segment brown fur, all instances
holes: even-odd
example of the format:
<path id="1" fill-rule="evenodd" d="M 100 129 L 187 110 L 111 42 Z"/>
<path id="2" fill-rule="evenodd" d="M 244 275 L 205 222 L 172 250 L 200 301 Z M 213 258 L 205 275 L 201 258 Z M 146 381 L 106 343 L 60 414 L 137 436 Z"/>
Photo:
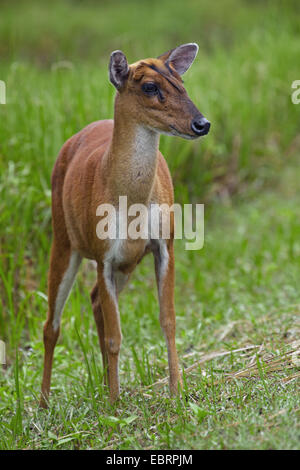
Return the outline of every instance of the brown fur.
<path id="1" fill-rule="evenodd" d="M 53 239 L 49 275 L 49 310 L 44 329 L 45 358 L 41 400 L 41 406 L 46 407 L 49 395 L 53 352 L 59 333 L 52 327 L 58 290 L 70 260 L 71 253 L 76 251 L 83 257 L 97 260 L 98 281 L 91 294 L 92 303 L 105 369 L 108 365 L 108 375 L 111 402 L 119 396 L 118 359 L 122 336 L 119 323 L 117 308 L 108 290 L 104 275 L 105 256 L 109 247 L 109 242 L 99 240 L 96 234 L 96 225 L 100 218 L 95 215 L 98 204 L 109 203 L 117 206 L 119 195 L 128 195 L 128 205 L 138 202 L 147 205 L 151 202 L 173 204 L 172 182 L 166 162 L 158 149 L 159 138 L 154 131 L 173 133 L 173 125 L 176 131 L 192 138 L 190 127 L 191 120 L 198 111 L 188 97 L 180 77 L 172 65 L 165 65 L 165 56 L 158 59 L 147 59 L 131 65 L 126 83 L 116 96 L 114 120 L 97 121 L 89 125 L 68 140 L 61 149 L 52 174 L 52 197 Z M 115 269 L 129 275 L 147 252 L 154 251 L 157 281 L 160 287 L 160 321 L 167 341 L 170 373 L 170 391 L 176 393 L 181 382 L 175 343 L 173 222 L 171 218 L 171 239 L 167 240 L 168 264 L 164 278 L 160 279 L 160 256 L 155 244 L 146 247 L 146 240 L 126 240 L 125 245 L 126 259 Z M 149 137 L 153 138 L 154 145 L 149 151 L 148 165 L 132 160 L 133 150 L 140 144 L 136 141 L 137 129 L 142 127 L 150 130 Z M 149 80 L 157 83 L 162 92 L 163 99 L 147 97 L 141 90 L 141 85 Z M 145 156 L 141 154 L 141 162 Z"/>

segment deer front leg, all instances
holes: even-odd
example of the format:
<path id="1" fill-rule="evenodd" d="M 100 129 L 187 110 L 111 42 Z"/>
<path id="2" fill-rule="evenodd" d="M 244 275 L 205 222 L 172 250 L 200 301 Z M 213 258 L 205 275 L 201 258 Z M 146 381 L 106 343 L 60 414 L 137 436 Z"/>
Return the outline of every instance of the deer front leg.
<path id="1" fill-rule="evenodd" d="M 119 376 L 118 369 L 119 355 L 122 338 L 117 297 L 116 286 L 113 269 L 110 264 L 98 264 L 98 281 L 100 302 L 104 323 L 104 341 L 108 364 L 108 378 L 110 393 L 110 402 L 114 403 L 117 399 L 119 395 Z"/>
<path id="2" fill-rule="evenodd" d="M 170 372 L 169 380 L 170 392 L 172 396 L 178 393 L 178 385 L 182 386 L 181 376 L 179 370 L 178 359 L 175 340 L 176 323 L 174 301 L 174 282 L 175 278 L 174 257 L 173 240 L 160 240 L 157 247 L 154 252 L 156 278 L 157 282 L 160 308 L 160 322 L 166 341 L 168 352 L 169 374 Z"/>
<path id="3" fill-rule="evenodd" d="M 108 370 L 107 361 L 107 356 L 105 344 L 104 327 L 104 323 L 99 293 L 99 287 L 97 282 L 94 287 L 91 293 L 91 297 L 92 307 L 96 324 L 99 341 L 101 352 L 102 353 L 103 369 L 104 384 L 107 385 L 107 368 Z"/>

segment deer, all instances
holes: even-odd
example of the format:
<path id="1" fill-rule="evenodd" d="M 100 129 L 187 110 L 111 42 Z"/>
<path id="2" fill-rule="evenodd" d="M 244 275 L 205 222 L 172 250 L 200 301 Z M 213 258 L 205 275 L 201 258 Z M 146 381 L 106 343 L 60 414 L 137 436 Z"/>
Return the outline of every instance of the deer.
<path id="1" fill-rule="evenodd" d="M 94 261 L 97 267 L 97 281 L 91 292 L 91 302 L 102 355 L 104 382 L 108 386 L 110 403 L 114 404 L 120 395 L 119 374 L 119 359 L 122 337 L 118 304 L 118 297 L 137 265 L 147 253 L 153 253 L 159 304 L 159 320 L 165 339 L 168 353 L 169 383 L 170 395 L 177 395 L 182 388 L 182 381 L 175 341 L 176 322 L 174 300 L 175 265 L 174 256 L 174 217 L 170 217 L 169 238 L 143 239 L 101 239 L 97 236 L 96 229 L 98 218 L 96 214 L 98 205 L 109 203 L 118 211 L 119 197 L 126 196 L 129 204 L 139 203 L 149 207 L 151 203 L 172 205 L 174 200 L 172 179 L 165 159 L 159 150 L 160 133 L 192 140 L 208 134 L 211 124 L 200 112 L 188 96 L 181 77 L 191 66 L 199 50 L 197 43 L 187 43 L 179 46 L 157 57 L 140 60 L 129 65 L 125 55 L 120 49 L 111 53 L 109 64 L 109 80 L 116 89 L 113 120 L 99 120 L 88 125 L 66 141 L 60 151 L 52 172 L 52 222 L 53 236 L 48 277 L 48 314 L 43 330 L 44 352 L 44 364 L 40 403 L 41 408 L 48 408 L 54 351 L 59 336 L 62 313 L 83 257 Z"/>

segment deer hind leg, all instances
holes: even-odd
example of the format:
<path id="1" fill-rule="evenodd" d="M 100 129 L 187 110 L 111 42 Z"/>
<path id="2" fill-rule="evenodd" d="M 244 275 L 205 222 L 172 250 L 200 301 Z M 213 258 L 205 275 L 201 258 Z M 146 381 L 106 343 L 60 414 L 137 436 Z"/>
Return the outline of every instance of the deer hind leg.
<path id="1" fill-rule="evenodd" d="M 41 394 L 40 403 L 40 407 L 47 408 L 50 389 L 51 375 L 54 349 L 59 335 L 60 327 L 60 321 L 64 306 L 70 292 L 78 270 L 81 261 L 81 257 L 78 253 L 71 250 L 70 246 L 57 246 L 54 240 L 52 247 L 51 254 L 50 267 L 48 281 L 48 312 L 47 319 L 44 326 L 44 365 Z"/>
<path id="2" fill-rule="evenodd" d="M 176 323 L 174 301 L 174 280 L 175 276 L 174 269 L 174 260 L 173 241 L 160 240 L 156 246 L 154 253 L 156 278 L 157 282 L 160 308 L 160 322 L 166 341 L 168 352 L 169 374 L 170 372 L 169 380 L 170 392 L 173 396 L 178 393 L 178 385 L 182 386 L 182 382 L 179 370 L 178 359 L 175 340 L 175 335 Z"/>
<path id="3" fill-rule="evenodd" d="M 104 372 L 104 383 L 107 384 L 108 365 L 107 354 L 105 344 L 104 324 L 104 320 L 101 307 L 99 292 L 99 287 L 97 282 L 91 292 L 91 299 L 93 312 L 96 324 L 100 347 L 102 355 L 103 366 Z"/>

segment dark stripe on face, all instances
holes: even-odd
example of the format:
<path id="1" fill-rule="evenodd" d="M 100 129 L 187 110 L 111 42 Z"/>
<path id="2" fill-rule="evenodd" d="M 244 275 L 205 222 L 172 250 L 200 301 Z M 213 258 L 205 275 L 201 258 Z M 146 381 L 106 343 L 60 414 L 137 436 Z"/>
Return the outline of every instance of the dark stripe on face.
<path id="1" fill-rule="evenodd" d="M 167 63 L 169 62 L 165 62 L 165 65 L 168 70 L 169 71 L 172 76 L 173 74 L 173 72 L 169 64 Z"/>
<path id="2" fill-rule="evenodd" d="M 145 64 L 153 70 L 160 74 L 161 75 L 176 89 L 181 93 L 183 92 L 182 88 L 181 88 L 172 80 L 161 70 L 159 69 L 154 65 L 150 64 Z"/>

